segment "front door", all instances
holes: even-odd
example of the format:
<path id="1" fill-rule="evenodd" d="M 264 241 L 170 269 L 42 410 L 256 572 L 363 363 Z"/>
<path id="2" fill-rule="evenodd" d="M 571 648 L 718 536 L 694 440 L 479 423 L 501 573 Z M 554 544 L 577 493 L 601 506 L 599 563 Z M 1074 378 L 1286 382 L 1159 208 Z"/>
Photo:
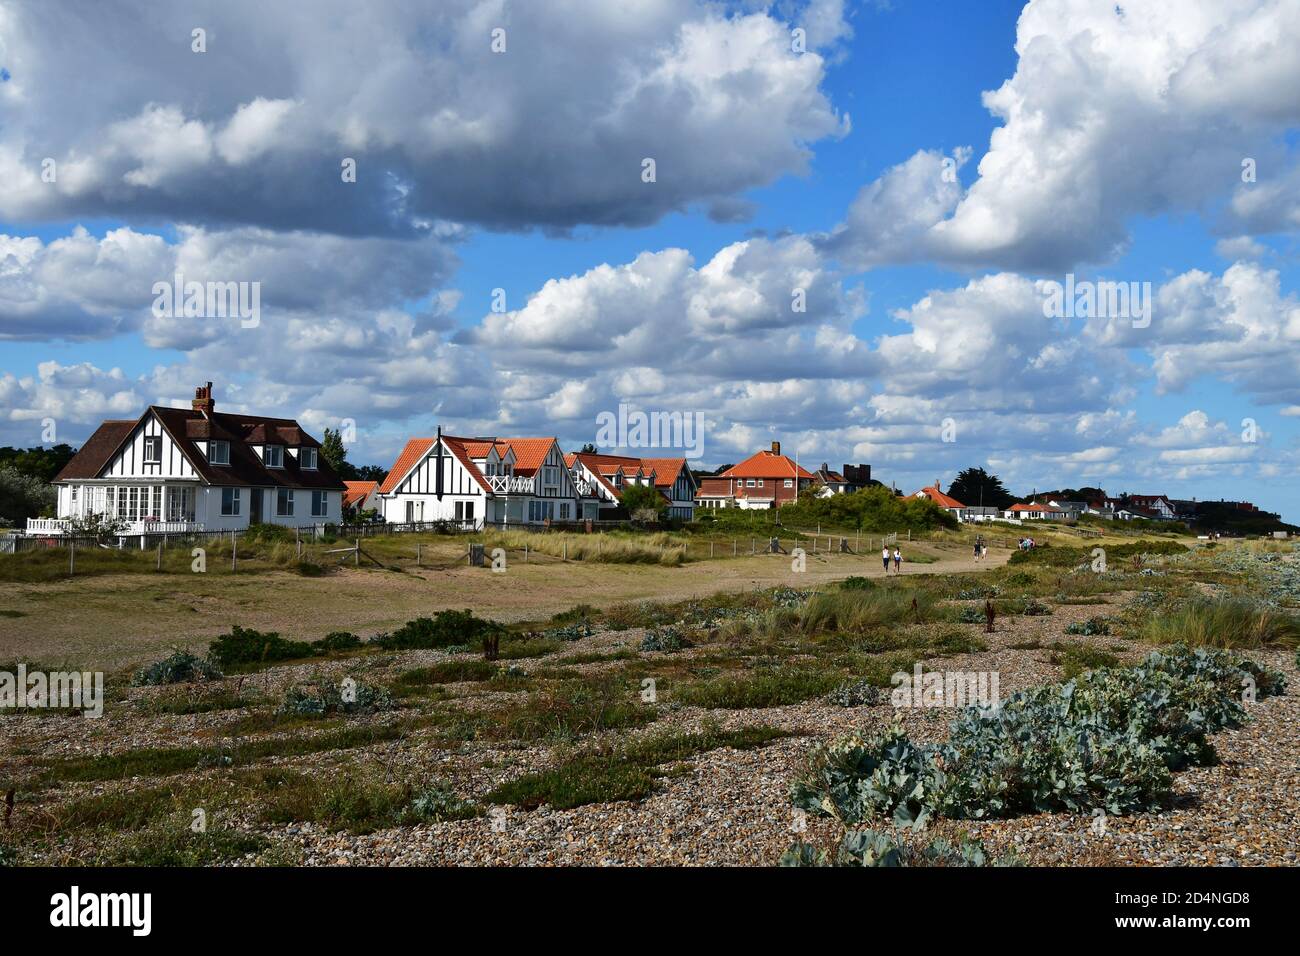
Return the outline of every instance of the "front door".
<path id="1" fill-rule="evenodd" d="M 406 523 L 410 524 L 415 522 L 415 503 L 409 500 L 406 504 Z"/>
<path id="2" fill-rule="evenodd" d="M 250 524 L 258 524 L 262 522 L 263 503 L 264 493 L 263 489 L 254 488 L 250 490 Z"/>

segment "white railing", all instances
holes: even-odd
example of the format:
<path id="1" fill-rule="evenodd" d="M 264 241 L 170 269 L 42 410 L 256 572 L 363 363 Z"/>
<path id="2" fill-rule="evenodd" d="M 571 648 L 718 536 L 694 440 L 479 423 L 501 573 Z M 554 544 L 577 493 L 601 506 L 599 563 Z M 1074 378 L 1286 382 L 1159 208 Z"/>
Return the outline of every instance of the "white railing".
<path id="1" fill-rule="evenodd" d="M 204 531 L 203 523 L 182 520 L 166 521 L 150 519 L 132 521 L 122 521 L 112 534 L 115 536 L 123 536 L 147 534 L 179 534 Z M 26 528 L 26 535 L 62 535 L 71 533 L 71 519 L 28 518 Z"/>
<path id="2" fill-rule="evenodd" d="M 71 523 L 66 519 L 34 518 L 28 518 L 26 529 L 27 534 L 64 534 L 68 529 Z"/>
<path id="3" fill-rule="evenodd" d="M 531 494 L 534 490 L 534 480 L 529 477 L 510 475 L 494 475 L 487 478 L 490 486 L 494 494 Z"/>

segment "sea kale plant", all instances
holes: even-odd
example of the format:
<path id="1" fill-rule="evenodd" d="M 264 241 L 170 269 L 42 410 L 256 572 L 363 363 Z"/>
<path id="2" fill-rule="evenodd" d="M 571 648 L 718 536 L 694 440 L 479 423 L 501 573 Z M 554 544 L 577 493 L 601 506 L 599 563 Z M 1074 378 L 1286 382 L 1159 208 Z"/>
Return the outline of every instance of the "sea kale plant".
<path id="1" fill-rule="evenodd" d="M 904 867 L 927 866 L 958 867 L 1015 866 L 1019 861 L 1012 855 L 992 856 L 980 841 L 962 836 L 956 844 L 937 837 L 922 845 L 901 844 L 891 834 L 868 830 L 847 831 L 832 855 L 807 843 L 797 843 L 785 852 L 779 862 L 779 866 L 792 867 L 828 866 L 849 867 Z"/>
<path id="2" fill-rule="evenodd" d="M 280 714 L 303 717 L 317 717 L 336 714 L 352 715 L 373 713 L 393 709 L 396 705 L 390 693 L 384 688 L 346 681 L 340 685 L 323 683 L 311 689 L 296 686 L 289 689 L 280 708 Z"/>
<path id="3" fill-rule="evenodd" d="M 178 649 L 171 655 L 142 668 L 135 673 L 132 679 L 132 686 L 152 686 L 213 680 L 220 680 L 223 676 L 222 672 L 211 663 L 187 651 Z"/>
<path id="4" fill-rule="evenodd" d="M 1283 675 L 1227 652 L 1177 646 L 1151 655 L 1137 667 L 1094 669 L 1071 681 L 1015 694 L 994 711 L 969 707 L 952 722 L 947 743 L 917 746 L 898 727 L 865 740 L 854 737 L 813 751 L 805 774 L 791 786 L 792 802 L 808 812 L 835 817 L 849 827 L 884 817 L 900 825 L 920 825 L 929 816 L 972 819 L 1008 817 L 1040 811 L 1087 812 L 1099 808 L 1116 815 L 1155 809 L 1167 798 L 1173 770 L 1212 763 L 1217 757 L 1206 735 L 1246 720 L 1245 701 L 1280 694 L 1286 686 Z"/>

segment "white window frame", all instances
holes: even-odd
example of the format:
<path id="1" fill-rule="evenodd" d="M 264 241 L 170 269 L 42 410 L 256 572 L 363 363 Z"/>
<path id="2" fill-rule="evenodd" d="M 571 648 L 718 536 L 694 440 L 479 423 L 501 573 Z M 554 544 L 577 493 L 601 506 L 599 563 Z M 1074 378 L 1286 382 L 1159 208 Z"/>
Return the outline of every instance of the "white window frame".
<path id="1" fill-rule="evenodd" d="M 263 449 L 263 461 L 266 468 L 284 468 L 284 446 L 278 445 L 266 445 Z M 276 461 L 271 461 L 273 450 L 275 454 Z"/>
<path id="2" fill-rule="evenodd" d="M 746 487 L 755 487 L 756 483 L 754 478 L 746 479 Z"/>
<path id="3" fill-rule="evenodd" d="M 314 447 L 309 447 L 303 446 L 299 452 L 299 467 L 305 470 L 317 470 L 318 466 L 318 450 Z"/>
<path id="4" fill-rule="evenodd" d="M 784 479 L 784 488 L 788 489 L 793 488 L 793 479 Z"/>
<path id="5" fill-rule="evenodd" d="M 208 453 L 208 460 L 210 464 L 219 465 L 229 465 L 230 461 L 230 449 L 228 441 L 214 441 L 209 442 Z"/>
<path id="6" fill-rule="evenodd" d="M 311 512 L 312 517 L 324 517 L 328 515 L 329 500 L 327 491 L 312 491 Z"/>
<path id="7" fill-rule="evenodd" d="M 278 488 L 276 496 L 276 517 L 292 517 L 294 514 L 294 508 L 295 502 L 294 489 L 284 488 Z M 287 501 L 287 511 L 283 509 L 282 502 Z"/>
<path id="8" fill-rule="evenodd" d="M 143 449 L 143 463 L 148 464 L 161 464 L 162 439 L 159 435 L 144 436 Z M 154 456 L 151 457 L 150 452 L 151 446 L 154 450 Z"/>
<path id="9" fill-rule="evenodd" d="M 221 490 L 222 497 L 220 510 L 221 516 L 240 516 L 241 512 L 241 489 L 237 487 L 223 487 Z M 229 510 L 228 509 L 227 501 L 228 493 L 230 501 Z"/>

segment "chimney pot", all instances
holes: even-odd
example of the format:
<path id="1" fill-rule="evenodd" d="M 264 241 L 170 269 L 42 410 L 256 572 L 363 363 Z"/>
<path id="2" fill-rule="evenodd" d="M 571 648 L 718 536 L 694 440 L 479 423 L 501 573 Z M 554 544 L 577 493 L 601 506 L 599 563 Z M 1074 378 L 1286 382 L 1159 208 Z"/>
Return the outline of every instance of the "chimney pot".
<path id="1" fill-rule="evenodd" d="M 212 382 L 208 381 L 205 386 L 196 387 L 195 392 L 195 396 L 192 402 L 192 409 L 203 413 L 208 414 L 214 411 L 215 405 L 212 395 Z"/>

